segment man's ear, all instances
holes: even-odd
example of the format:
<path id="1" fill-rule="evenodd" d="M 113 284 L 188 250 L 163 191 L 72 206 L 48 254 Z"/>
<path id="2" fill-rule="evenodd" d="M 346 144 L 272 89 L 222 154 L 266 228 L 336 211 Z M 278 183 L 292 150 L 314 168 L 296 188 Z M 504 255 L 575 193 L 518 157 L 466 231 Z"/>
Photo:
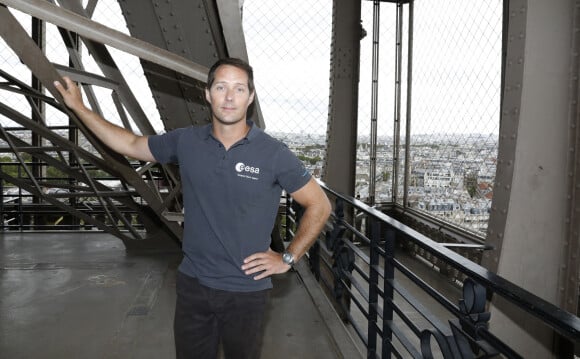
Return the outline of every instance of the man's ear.
<path id="1" fill-rule="evenodd" d="M 250 95 L 249 100 L 249 105 L 253 103 L 254 102 L 255 92 L 254 90 Z"/>
<path id="2" fill-rule="evenodd" d="M 206 100 L 210 105 L 211 103 L 211 101 L 210 92 L 208 88 L 205 88 L 205 94 Z"/>

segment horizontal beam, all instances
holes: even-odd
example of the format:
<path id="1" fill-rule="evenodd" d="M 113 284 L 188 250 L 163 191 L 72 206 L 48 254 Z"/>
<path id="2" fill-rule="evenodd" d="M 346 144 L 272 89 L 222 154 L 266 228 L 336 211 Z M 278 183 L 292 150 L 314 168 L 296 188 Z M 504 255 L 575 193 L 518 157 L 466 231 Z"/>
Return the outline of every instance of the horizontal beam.
<path id="1" fill-rule="evenodd" d="M 164 49 L 157 47 L 91 20 L 43 0 L 0 0 L 0 3 L 9 7 L 23 12 L 37 18 L 74 32 L 83 37 L 115 48 L 122 51 L 167 68 L 205 83 L 207 79 L 208 68 L 193 62 Z"/>

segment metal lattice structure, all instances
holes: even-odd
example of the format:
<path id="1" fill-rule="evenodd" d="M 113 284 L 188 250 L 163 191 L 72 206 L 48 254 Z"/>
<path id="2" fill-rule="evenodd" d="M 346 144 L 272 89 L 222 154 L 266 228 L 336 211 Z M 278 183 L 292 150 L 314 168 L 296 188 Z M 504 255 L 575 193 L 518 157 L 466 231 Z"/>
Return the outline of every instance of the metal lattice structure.
<path id="1" fill-rule="evenodd" d="M 82 84 L 84 94 L 92 109 L 113 122 L 146 135 L 156 133 L 150 118 L 155 119 L 154 115 L 146 114 L 141 105 L 141 96 L 155 101 L 166 129 L 207 122 L 207 110 L 194 111 L 203 106 L 203 90 L 207 67 L 145 42 L 104 26 L 90 19 L 102 2 L 91 2 L 84 8 L 75 1 L 61 1 L 61 7 L 42 1 L 10 4 L 35 17 L 21 15 L 20 21 L 5 7 L 1 8 L 2 37 L 15 54 L 30 71 L 33 86 L 2 70 L 4 91 L 18 94 L 20 103 L 29 106 L 1 104 L 3 124 L 1 133 L 5 152 L 14 154 L 6 157 L 0 174 L 4 183 L 20 188 L 18 195 L 5 197 L 2 202 L 3 223 L 22 229 L 43 229 L 46 224 L 66 223 L 70 229 L 97 227 L 125 239 L 143 239 L 160 235 L 180 240 L 182 227 L 173 218 L 181 212 L 180 182 L 175 168 L 131 161 L 110 151 L 87 130 L 74 114 L 61 104 L 52 82 L 65 75 Z M 139 86 L 130 86 L 117 61 L 120 56 L 126 63 L 131 55 L 142 62 L 145 75 L 152 86 L 153 97 L 144 95 Z M 69 56 L 57 56 L 60 63 L 51 62 L 47 53 L 65 49 Z M 20 23 L 28 21 L 38 30 L 30 36 Z M 48 50 L 44 36 L 46 31 L 59 35 L 60 43 L 52 36 Z M 58 26 L 57 33 L 52 25 L 45 30 L 45 22 Z M 43 212 L 47 207 L 53 212 L 51 216 Z M 119 49 L 114 56 L 110 46 Z M 132 10 L 124 9 L 127 18 Z M 53 97 L 44 94 L 45 88 Z"/>
<path id="2" fill-rule="evenodd" d="M 81 84 L 88 105 L 114 123 L 146 135 L 208 122 L 203 90 L 207 69 L 218 57 L 231 56 L 249 59 L 256 65 L 258 97 L 255 122 L 288 143 L 335 192 L 360 198 L 370 210 L 389 214 L 438 243 L 432 247 L 448 246 L 467 260 L 478 262 L 571 312 L 577 312 L 579 292 L 578 149 L 578 2 L 549 3 L 539 0 L 484 1 L 434 0 L 335 1 L 299 2 L 262 12 L 266 2 L 215 0 L 149 2 L 101 0 L 78 1 L 0 0 L 0 35 L 5 45 L 0 57 L 0 217 L 2 230 L 99 229 L 121 237 L 127 245 L 153 238 L 181 239 L 181 187 L 177 168 L 130 160 L 114 153 L 97 140 L 64 105 L 52 84 L 65 74 Z M 490 310 L 508 336 L 522 329 L 501 302 L 493 302 Z M 530 347 L 524 332 L 518 345 L 535 353 L 550 347 L 551 333 L 547 331 Z M 343 215 L 362 235 L 372 227 L 354 210 Z M 418 245 L 406 250 L 436 266 L 439 260 Z M 292 35 L 270 43 L 267 30 L 284 30 Z M 269 111 L 276 106 L 293 115 L 281 116 Z M 319 51 L 308 52 L 308 43 Z M 268 120 L 280 117 L 283 124 Z"/>

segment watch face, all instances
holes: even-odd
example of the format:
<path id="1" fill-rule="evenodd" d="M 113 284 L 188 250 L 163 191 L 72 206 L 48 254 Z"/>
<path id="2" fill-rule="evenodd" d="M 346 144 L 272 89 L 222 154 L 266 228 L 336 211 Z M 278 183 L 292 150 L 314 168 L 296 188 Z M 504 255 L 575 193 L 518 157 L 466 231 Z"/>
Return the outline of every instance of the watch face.
<path id="1" fill-rule="evenodd" d="M 285 264 L 292 265 L 294 261 L 293 258 L 292 254 L 285 252 L 282 257 L 283 261 Z"/>

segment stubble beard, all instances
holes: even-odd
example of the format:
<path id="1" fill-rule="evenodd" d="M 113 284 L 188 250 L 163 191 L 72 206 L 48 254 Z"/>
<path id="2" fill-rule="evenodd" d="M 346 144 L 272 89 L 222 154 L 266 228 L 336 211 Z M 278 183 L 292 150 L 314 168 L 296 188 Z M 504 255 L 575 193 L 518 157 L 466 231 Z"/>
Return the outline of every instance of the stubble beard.
<path id="1" fill-rule="evenodd" d="M 245 124 L 246 115 L 241 116 L 238 118 L 231 120 L 227 120 L 222 117 L 215 114 L 215 112 L 211 114 L 214 121 L 222 125 L 229 126 L 231 126 L 239 124 L 240 122 L 244 122 Z"/>

